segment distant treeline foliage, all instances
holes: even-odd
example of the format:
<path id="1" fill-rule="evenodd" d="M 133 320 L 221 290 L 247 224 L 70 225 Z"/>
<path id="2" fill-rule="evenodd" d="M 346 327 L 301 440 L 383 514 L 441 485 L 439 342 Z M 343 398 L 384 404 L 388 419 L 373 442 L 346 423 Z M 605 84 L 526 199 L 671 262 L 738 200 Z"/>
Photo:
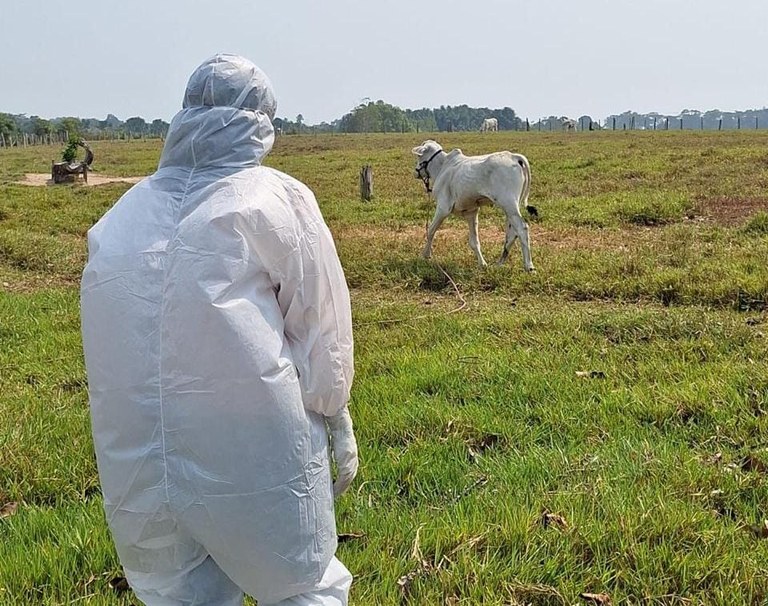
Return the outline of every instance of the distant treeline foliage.
<path id="1" fill-rule="evenodd" d="M 158 118 L 149 123 L 140 117 L 132 117 L 123 122 L 110 113 L 104 121 L 91 118 L 83 119 L 72 117 L 62 117 L 49 120 L 37 116 L 15 115 L 0 112 L 0 145 L 18 144 L 22 142 L 60 142 L 74 136 L 90 140 L 140 138 L 164 138 L 170 124 Z"/>
<path id="2" fill-rule="evenodd" d="M 564 116 L 551 116 L 533 121 L 521 120 L 510 107 L 495 109 L 484 107 L 477 108 L 464 105 L 416 109 L 403 109 L 380 100 L 374 102 L 370 100 L 362 103 L 337 120 L 308 126 L 300 113 L 294 121 L 287 118 L 275 118 L 274 123 L 279 135 L 309 132 L 359 133 L 390 132 L 432 132 L 477 131 L 485 118 L 497 118 L 499 130 L 562 130 L 568 121 L 575 122 L 577 130 L 641 130 L 704 129 L 708 130 L 768 128 L 768 108 L 732 112 L 684 110 L 679 115 L 666 115 L 653 112 L 644 114 L 631 111 L 609 116 L 601 123 L 586 115 L 573 120 Z M 91 118 L 61 117 L 48 120 L 41 117 L 0 113 L 0 146 L 64 142 L 71 136 L 81 137 L 87 140 L 145 138 L 164 138 L 170 125 L 159 118 L 149 122 L 138 116 L 122 121 L 110 113 L 104 120 Z"/>
<path id="3" fill-rule="evenodd" d="M 405 132 L 468 131 L 479 130 L 484 118 L 497 117 L 499 130 L 519 130 L 524 128 L 524 124 L 517 116 L 514 110 L 508 107 L 500 109 L 480 108 L 473 108 L 466 105 L 448 106 L 432 109 L 425 108 L 415 110 L 403 109 L 380 100 L 362 103 L 339 119 L 329 123 L 325 122 L 318 125 L 308 126 L 301 120 L 292 121 L 286 118 L 275 118 L 275 125 L 285 134 L 304 132 L 335 132 L 350 133 Z"/>

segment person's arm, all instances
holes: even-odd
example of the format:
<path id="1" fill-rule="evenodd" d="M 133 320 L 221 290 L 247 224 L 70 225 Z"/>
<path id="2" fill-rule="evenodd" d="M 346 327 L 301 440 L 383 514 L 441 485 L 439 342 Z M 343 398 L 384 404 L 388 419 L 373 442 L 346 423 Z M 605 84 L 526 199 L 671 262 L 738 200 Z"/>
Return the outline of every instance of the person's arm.
<path id="1" fill-rule="evenodd" d="M 335 496 L 342 494 L 352 482 L 358 471 L 358 451 L 348 404 L 354 371 L 351 309 L 348 289 L 332 237 L 322 218 L 313 194 L 306 188 L 295 184 L 289 190 L 294 198 L 292 202 L 297 212 L 299 231 L 296 247 L 284 266 L 288 268 L 281 279 L 278 294 L 278 301 L 284 317 L 284 329 L 298 373 L 304 405 L 307 409 L 325 416 L 331 443 L 332 454 L 337 466 L 337 477 L 333 487 Z"/>
<path id="2" fill-rule="evenodd" d="M 301 195 L 301 199 L 294 202 L 316 212 L 306 217 L 300 215 L 300 231 L 294 257 L 287 265 L 292 269 L 282 277 L 278 294 L 278 301 L 284 317 L 284 329 L 299 376 L 305 408 L 328 417 L 334 416 L 346 407 L 354 374 L 352 324 L 349 293 L 343 272 L 331 234 L 323 222 L 313 196 L 307 188 L 292 193 Z"/>

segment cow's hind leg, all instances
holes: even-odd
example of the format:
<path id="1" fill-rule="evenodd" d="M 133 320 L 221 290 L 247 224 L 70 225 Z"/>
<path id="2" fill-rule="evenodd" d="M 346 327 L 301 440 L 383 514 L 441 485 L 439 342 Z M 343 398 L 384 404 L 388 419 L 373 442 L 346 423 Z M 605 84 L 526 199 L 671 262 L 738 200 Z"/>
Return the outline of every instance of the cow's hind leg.
<path id="1" fill-rule="evenodd" d="M 467 221 L 469 229 L 469 242 L 470 248 L 474 251 L 478 264 L 482 267 L 486 267 L 487 264 L 481 252 L 479 241 L 478 228 L 478 210 L 465 217 Z"/>
<path id="2" fill-rule="evenodd" d="M 505 241 L 501 255 L 497 263 L 499 265 L 503 265 L 507 260 L 510 250 L 518 236 L 510 219 L 507 219 L 505 234 Z"/>
<path id="3" fill-rule="evenodd" d="M 519 237 L 521 245 L 524 267 L 526 271 L 534 271 L 534 266 L 532 262 L 530 250 L 529 231 L 528 226 L 519 213 L 511 212 L 507 214 L 507 227 L 505 243 L 499 263 L 504 263 L 515 240 Z"/>

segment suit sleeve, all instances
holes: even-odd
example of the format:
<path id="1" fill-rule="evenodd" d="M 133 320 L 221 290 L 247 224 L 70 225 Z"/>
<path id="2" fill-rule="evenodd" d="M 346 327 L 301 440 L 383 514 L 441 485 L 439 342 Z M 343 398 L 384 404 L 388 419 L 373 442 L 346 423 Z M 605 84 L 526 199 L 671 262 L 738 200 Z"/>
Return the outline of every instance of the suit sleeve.
<path id="1" fill-rule="evenodd" d="M 305 408 L 327 416 L 334 416 L 347 405 L 354 373 L 352 324 L 349 291 L 332 236 L 324 222 L 314 196 L 311 191 L 300 183 L 291 181 L 286 185 L 296 216 L 297 236 L 294 252 L 285 264 L 279 283 L 278 302 L 284 318 L 284 330 L 298 374 Z"/>

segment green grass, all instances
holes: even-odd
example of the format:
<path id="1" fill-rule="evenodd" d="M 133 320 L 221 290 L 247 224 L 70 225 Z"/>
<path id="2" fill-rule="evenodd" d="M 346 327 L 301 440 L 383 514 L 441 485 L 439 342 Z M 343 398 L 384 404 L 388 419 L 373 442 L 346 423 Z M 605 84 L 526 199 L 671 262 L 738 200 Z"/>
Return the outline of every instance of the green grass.
<path id="1" fill-rule="evenodd" d="M 339 556 L 354 574 L 353 604 L 577 604 L 579 592 L 608 593 L 617 604 L 687 604 L 754 605 L 768 602 L 768 543 L 751 530 L 768 517 L 768 315 L 767 132 L 730 133 L 451 134 L 438 140 L 473 154 L 507 147 L 528 155 L 534 178 L 531 201 L 540 212 L 530 231 L 536 274 L 523 273 L 518 248 L 507 266 L 476 269 L 462 222 L 450 219 L 436 237 L 433 263 L 418 258 L 431 208 L 413 175 L 412 147 L 427 135 L 283 137 L 268 161 L 312 186 L 335 236 L 352 292 L 357 370 L 352 403 L 362 462 L 356 485 L 338 504 L 339 531 L 363 535 L 340 545 Z M 0 151 L 0 503 L 19 502 L 16 514 L 0 519 L 0 604 L 50 606 L 62 604 L 125 605 L 135 601 L 131 593 L 117 594 L 108 583 L 121 572 L 103 517 L 88 422 L 87 391 L 80 347 L 77 282 L 85 257 L 85 231 L 128 186 L 29 188 L 11 183 L 25 172 L 42 172 L 54 148 Z M 125 177 L 150 172 L 160 152 L 157 142 L 93 144 L 99 171 Z M 481 214 L 481 242 L 489 259 L 501 253 L 501 215 L 489 208 Z M 358 201 L 357 172 L 366 163 L 374 165 L 374 202 Z M 563 516 L 567 526 L 541 523 L 545 510 Z"/>

